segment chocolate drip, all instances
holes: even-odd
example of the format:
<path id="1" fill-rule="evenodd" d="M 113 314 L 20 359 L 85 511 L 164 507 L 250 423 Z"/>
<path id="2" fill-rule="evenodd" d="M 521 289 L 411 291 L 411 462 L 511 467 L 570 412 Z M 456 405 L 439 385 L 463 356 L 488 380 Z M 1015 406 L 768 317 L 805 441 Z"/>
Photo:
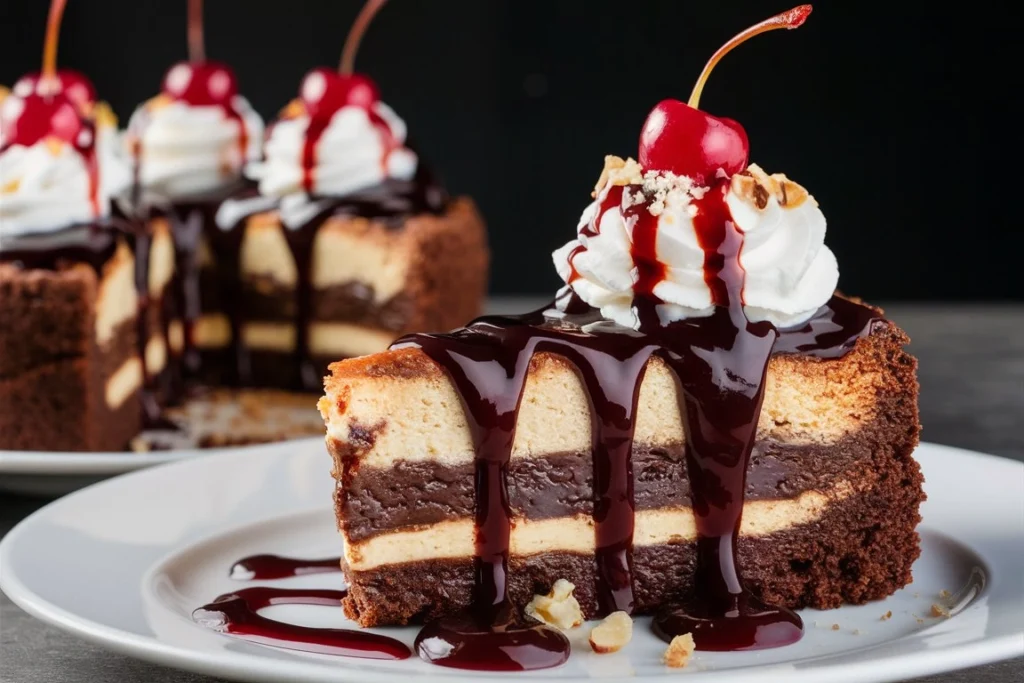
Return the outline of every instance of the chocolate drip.
<path id="1" fill-rule="evenodd" d="M 0 262 L 14 263 L 26 269 L 42 269 L 55 270 L 78 263 L 86 263 L 99 274 L 115 252 L 119 238 L 128 235 L 132 230 L 130 224 L 115 217 L 92 222 L 73 225 L 57 231 L 22 235 L 4 236 L 0 246 Z"/>
<path id="2" fill-rule="evenodd" d="M 335 557 L 313 560 L 288 557 L 269 554 L 261 554 L 243 558 L 235 563 L 230 570 L 231 579 L 247 581 L 252 580 L 266 580 L 325 573 L 341 573 L 341 557 Z"/>
<path id="3" fill-rule="evenodd" d="M 798 639 L 803 631 L 799 618 L 787 610 L 765 606 L 744 589 L 735 556 L 736 538 L 742 513 L 746 471 L 756 432 L 768 363 L 773 353 L 797 353 L 825 358 L 841 356 L 873 328 L 876 311 L 836 296 L 801 328 L 779 331 L 768 322 L 750 323 L 742 309 L 743 272 L 738 260 L 743 237 L 732 221 L 724 197 L 728 185 L 720 184 L 696 202 L 695 228 L 705 255 L 704 273 L 717 308 L 711 317 L 660 325 L 653 290 L 661 276 L 654 264 L 657 222 L 643 219 L 647 211 L 625 210 L 632 224 L 633 258 L 644 286 L 633 302 L 643 333 L 612 324 L 566 290 L 554 308 L 517 317 L 484 317 L 448 335 L 412 335 L 397 341 L 393 348 L 416 346 L 445 369 L 461 395 L 476 447 L 476 589 L 471 614 L 478 629 L 499 606 L 507 619 L 506 583 L 509 519 L 505 475 L 527 368 L 534 353 L 545 350 L 564 356 L 578 368 L 594 405 L 594 501 L 600 609 L 630 609 L 633 512 L 631 451 L 637 397 L 646 364 L 653 353 L 663 358 L 679 378 L 685 407 L 688 475 L 698 534 L 696 590 L 682 606 L 669 609 L 656 620 L 656 632 L 666 637 L 691 631 L 700 649 L 749 649 L 783 645 Z M 446 636 L 452 645 L 465 645 L 456 628 L 444 620 L 427 626 L 417 640 Z M 612 187 L 587 230 L 597 231 L 600 214 L 618 205 L 622 190 Z M 417 648 L 427 660 L 459 667 L 434 653 Z M 491 630 L 496 643 L 503 637 L 503 622 Z"/>
<path id="4" fill-rule="evenodd" d="M 381 660 L 402 660 L 411 656 L 407 646 L 397 640 L 377 634 L 357 630 L 305 627 L 278 621 L 259 615 L 258 610 L 274 605 L 290 604 L 323 606 L 337 609 L 340 602 L 346 595 L 345 591 L 324 589 L 290 589 L 263 587 L 254 587 L 219 596 L 212 602 L 193 611 L 192 619 L 207 628 L 254 642 L 300 651 Z"/>

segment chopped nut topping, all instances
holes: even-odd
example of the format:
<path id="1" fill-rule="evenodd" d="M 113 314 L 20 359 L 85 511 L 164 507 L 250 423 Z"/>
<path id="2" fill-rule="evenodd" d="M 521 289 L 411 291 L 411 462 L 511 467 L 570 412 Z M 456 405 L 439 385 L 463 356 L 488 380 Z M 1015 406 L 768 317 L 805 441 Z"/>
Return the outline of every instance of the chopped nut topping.
<path id="1" fill-rule="evenodd" d="M 145 109 L 152 111 L 159 110 L 172 104 L 174 99 L 167 95 L 162 93 L 157 95 L 146 101 L 144 105 Z"/>
<path id="2" fill-rule="evenodd" d="M 97 125 L 107 127 L 116 128 L 118 124 L 117 117 L 108 103 L 104 102 L 99 102 L 95 104 L 93 112 L 93 117 Z"/>
<path id="3" fill-rule="evenodd" d="M 564 579 L 558 579 L 547 596 L 535 595 L 525 609 L 525 614 L 545 624 L 563 629 L 575 628 L 583 623 L 583 615 L 579 603 L 573 595 L 575 585 Z"/>
<path id="4" fill-rule="evenodd" d="M 880 620 L 883 621 L 887 621 L 892 618 L 892 613 L 891 611 L 887 611 L 881 618 Z"/>
<path id="5" fill-rule="evenodd" d="M 937 603 L 936 603 L 931 606 L 931 616 L 938 618 L 939 617 L 949 618 L 951 614 L 948 608 Z"/>
<path id="6" fill-rule="evenodd" d="M 751 164 L 744 172 L 734 175 L 732 181 L 732 191 L 742 199 L 754 204 L 758 209 L 764 209 L 767 205 L 769 197 L 774 196 L 780 206 L 788 208 L 796 208 L 808 200 L 815 202 L 807 190 L 797 183 L 788 179 L 784 174 L 776 174 L 768 175 L 765 171 L 755 164 Z"/>
<path id="7" fill-rule="evenodd" d="M 613 155 L 606 155 L 605 160 L 605 165 L 592 193 L 591 197 L 595 197 L 608 185 L 622 185 L 639 184 L 643 182 L 642 170 L 639 164 L 631 158 L 623 159 Z"/>
<path id="8" fill-rule="evenodd" d="M 675 636 L 663 656 L 663 660 L 666 665 L 673 668 L 683 668 L 687 665 L 695 649 L 694 641 L 691 634 L 687 633 L 682 635 Z"/>
<path id="9" fill-rule="evenodd" d="M 831 630 L 835 631 L 839 631 L 840 629 L 840 625 L 836 623 L 835 623 L 831 625 Z"/>
<path id="10" fill-rule="evenodd" d="M 618 611 L 609 615 L 597 626 L 590 633 L 589 642 L 594 652 L 602 654 L 613 653 L 621 649 L 631 640 L 633 627 L 632 618 L 624 611 Z"/>
<path id="11" fill-rule="evenodd" d="M 306 107 L 302 100 L 297 98 L 290 101 L 280 112 L 279 118 L 284 119 L 292 119 L 304 115 L 306 112 Z"/>

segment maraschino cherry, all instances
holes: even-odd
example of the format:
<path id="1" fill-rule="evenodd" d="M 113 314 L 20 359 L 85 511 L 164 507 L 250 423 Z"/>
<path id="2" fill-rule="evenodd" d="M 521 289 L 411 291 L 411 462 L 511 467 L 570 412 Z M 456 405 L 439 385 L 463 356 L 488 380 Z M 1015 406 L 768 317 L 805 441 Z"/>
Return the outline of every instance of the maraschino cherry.
<path id="1" fill-rule="evenodd" d="M 83 148 L 90 146 L 94 140 L 91 126 L 84 116 L 84 103 L 95 102 L 95 92 L 89 80 L 73 71 L 58 72 L 56 68 L 57 47 L 60 25 L 66 0 L 52 0 L 44 43 L 43 66 L 40 72 L 19 79 L 11 93 L 18 97 L 5 104 L 0 129 L 0 148 L 16 145 L 31 146 L 49 137 Z"/>
<path id="2" fill-rule="evenodd" d="M 331 116 L 339 109 L 345 106 L 355 106 L 367 109 L 379 101 L 379 91 L 375 83 L 367 76 L 353 72 L 355 57 L 362 37 L 373 18 L 387 0 L 368 0 L 354 22 L 346 40 L 339 68 L 337 71 L 324 67 L 315 68 L 305 76 L 300 87 L 300 99 L 310 117 Z"/>
<path id="3" fill-rule="evenodd" d="M 741 125 L 732 119 L 713 116 L 697 108 L 704 85 L 711 71 L 728 52 L 755 35 L 777 29 L 793 29 L 803 24 L 811 12 L 812 5 L 802 5 L 765 20 L 738 34 L 725 44 L 709 59 L 698 79 L 688 103 L 670 99 L 663 100 L 651 112 L 645 122 L 640 138 L 639 163 L 645 170 L 666 171 L 689 177 L 702 186 L 714 179 L 720 170 L 729 176 L 744 170 L 748 163 L 749 145 L 747 136 Z"/>
<path id="4" fill-rule="evenodd" d="M 38 72 L 27 74 L 19 79 L 13 86 L 12 91 L 15 95 L 25 97 L 33 93 L 47 94 L 47 90 L 55 90 L 62 93 L 85 113 L 97 102 L 97 93 L 93 84 L 86 76 L 74 70 L 68 69 L 59 69 L 52 78 L 43 78 L 42 72 Z"/>
<path id="5" fill-rule="evenodd" d="M 218 105 L 229 108 L 238 91 L 237 80 L 231 68 L 225 64 L 206 60 L 205 55 L 203 28 L 203 0 L 189 0 L 188 11 L 188 27 L 189 61 L 176 63 L 168 70 L 162 85 L 162 93 L 174 100 L 178 100 L 194 106 L 205 106 Z"/>
<path id="6" fill-rule="evenodd" d="M 96 102 L 97 94 L 92 82 L 81 73 L 68 69 L 56 70 L 58 40 L 61 22 L 66 0 L 55 0 L 51 5 L 44 42 L 43 71 L 28 74 L 19 79 L 12 88 L 13 94 L 25 98 L 34 93 L 46 96 L 60 92 L 83 111 L 87 113 Z"/>

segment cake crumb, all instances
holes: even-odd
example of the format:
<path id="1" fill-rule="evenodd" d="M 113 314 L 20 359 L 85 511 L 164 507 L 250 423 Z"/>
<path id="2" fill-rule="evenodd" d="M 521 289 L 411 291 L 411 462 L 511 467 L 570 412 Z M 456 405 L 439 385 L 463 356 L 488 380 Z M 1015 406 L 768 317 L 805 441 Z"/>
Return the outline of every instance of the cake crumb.
<path id="1" fill-rule="evenodd" d="M 601 654 L 615 653 L 631 641 L 633 629 L 633 621 L 626 611 L 617 611 L 609 615 L 590 632 L 589 643 L 594 652 Z"/>
<path id="2" fill-rule="evenodd" d="M 940 617 L 947 618 L 951 617 L 950 611 L 945 607 L 937 603 L 933 603 L 931 607 L 931 616 L 938 618 Z"/>
<path id="3" fill-rule="evenodd" d="M 840 629 L 840 625 L 836 623 L 835 623 L 831 625 L 831 630 L 835 631 L 839 631 Z"/>
<path id="4" fill-rule="evenodd" d="M 880 620 L 883 621 L 887 621 L 892 618 L 892 614 L 891 610 L 887 611 L 884 615 L 883 614 Z"/>
<path id="5" fill-rule="evenodd" d="M 673 668 L 683 668 L 687 666 L 695 649 L 694 639 L 690 633 L 675 636 L 663 656 L 663 660 L 666 665 Z"/>
<path id="6" fill-rule="evenodd" d="M 550 592 L 546 595 L 535 595 L 525 609 L 525 614 L 547 625 L 556 627 L 565 630 L 577 627 L 583 623 L 583 616 L 581 608 L 573 593 L 576 585 L 564 579 L 560 579 L 554 583 Z"/>
<path id="7" fill-rule="evenodd" d="M 951 597 L 951 592 L 945 589 L 943 589 L 939 591 L 939 597 L 942 599 L 947 599 Z"/>

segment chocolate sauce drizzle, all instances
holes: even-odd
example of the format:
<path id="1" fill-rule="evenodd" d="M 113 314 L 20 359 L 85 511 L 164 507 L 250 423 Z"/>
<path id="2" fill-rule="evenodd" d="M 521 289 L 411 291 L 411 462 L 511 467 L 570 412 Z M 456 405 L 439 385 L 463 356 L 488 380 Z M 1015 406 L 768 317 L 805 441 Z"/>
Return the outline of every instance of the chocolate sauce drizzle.
<path id="1" fill-rule="evenodd" d="M 255 580 L 268 580 L 327 573 L 341 573 L 341 557 L 335 557 L 320 559 L 302 559 L 270 554 L 261 554 L 243 558 L 234 563 L 229 573 L 232 579 L 244 581 Z"/>
<path id="2" fill-rule="evenodd" d="M 514 613 L 505 591 L 511 520 L 505 476 L 514 437 L 517 413 L 530 361 L 537 352 L 551 352 L 567 358 L 578 369 L 592 400 L 597 592 L 601 613 L 633 609 L 632 544 L 633 516 L 631 452 L 637 399 L 646 363 L 656 354 L 674 370 L 682 387 L 687 445 L 686 458 L 698 535 L 695 591 L 657 617 L 654 631 L 666 638 L 691 632 L 699 649 L 756 649 L 793 643 L 803 633 L 799 617 L 787 610 L 764 605 L 744 588 L 734 549 L 742 512 L 747 466 L 756 433 L 768 363 L 773 353 L 796 353 L 823 358 L 841 356 L 874 327 L 877 312 L 836 296 L 799 329 L 778 330 L 768 322 L 748 322 L 742 307 L 743 270 L 738 262 L 743 236 L 732 221 L 724 197 L 728 185 L 723 182 L 696 201 L 695 229 L 705 254 L 704 273 L 716 306 L 713 316 L 661 325 L 653 289 L 662 276 L 655 253 L 657 222 L 643 219 L 648 212 L 629 208 L 624 213 L 632 223 L 633 259 L 640 275 L 634 305 L 643 333 L 611 323 L 566 289 L 555 307 L 516 317 L 486 316 L 455 332 L 443 335 L 417 334 L 399 340 L 392 348 L 417 347 L 446 370 L 461 396 L 476 448 L 476 576 L 472 607 L 453 618 L 426 625 L 416 642 L 422 658 L 452 667 L 477 668 L 481 660 L 500 661 Z M 622 189 L 612 187 L 587 230 L 596 230 L 601 214 L 621 202 Z M 535 659 L 533 668 L 558 664 L 559 658 Z M 439 638 L 446 646 L 426 648 L 422 644 Z"/>
<path id="3" fill-rule="evenodd" d="M 194 610 L 192 616 L 194 621 L 212 630 L 262 644 L 300 651 L 381 660 L 403 660 L 411 656 L 408 647 L 398 640 L 373 633 L 358 630 L 305 627 L 271 619 L 258 614 L 259 610 L 275 605 L 316 605 L 337 609 L 347 593 L 342 590 L 320 589 L 292 589 L 265 587 L 250 587 L 222 595 L 212 602 Z"/>

